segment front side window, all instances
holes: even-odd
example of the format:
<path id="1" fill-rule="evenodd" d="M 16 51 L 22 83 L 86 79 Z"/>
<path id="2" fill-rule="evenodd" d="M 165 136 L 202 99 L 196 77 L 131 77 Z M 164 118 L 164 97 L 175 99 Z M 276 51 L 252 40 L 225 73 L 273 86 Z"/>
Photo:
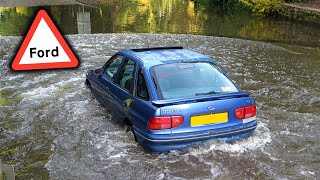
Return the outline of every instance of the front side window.
<path id="1" fill-rule="evenodd" d="M 124 63 L 120 70 L 118 80 L 117 78 L 116 84 L 120 85 L 122 87 L 127 90 L 130 94 L 133 94 L 134 82 L 135 64 L 135 62 L 129 59 L 127 59 Z"/>
<path id="2" fill-rule="evenodd" d="M 117 55 L 116 56 L 109 60 L 105 65 L 105 67 L 104 74 L 111 79 L 114 80 L 116 74 L 119 67 L 121 63 L 124 58 L 123 56 Z"/>
<path id="3" fill-rule="evenodd" d="M 139 70 L 138 74 L 137 85 L 137 96 L 145 100 L 149 100 L 149 96 L 147 87 L 146 83 L 142 70 Z"/>
<path id="4" fill-rule="evenodd" d="M 165 99 L 184 98 L 197 96 L 201 96 L 211 94 L 225 93 L 238 92 L 238 89 L 234 85 L 220 70 L 215 64 L 208 62 L 193 62 L 191 63 L 177 63 L 158 65 L 151 68 L 151 74 L 152 74 L 159 99 Z"/>

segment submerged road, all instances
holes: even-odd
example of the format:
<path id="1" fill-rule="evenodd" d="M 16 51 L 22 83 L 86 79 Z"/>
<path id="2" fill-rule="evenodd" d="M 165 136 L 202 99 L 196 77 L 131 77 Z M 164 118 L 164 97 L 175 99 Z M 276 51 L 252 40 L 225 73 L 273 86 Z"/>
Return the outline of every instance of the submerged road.
<path id="1" fill-rule="evenodd" d="M 9 67 L 17 45 L 20 41 L 21 37 L 0 37 L 0 157 L 3 162 L 13 164 L 16 169 L 18 178 L 25 179 L 155 179 L 211 179 L 215 178 L 226 179 L 315 179 L 320 176 L 319 135 L 320 123 L 320 65 L 319 58 L 309 54 L 310 50 L 298 47 L 287 49 L 266 43 L 227 38 L 187 35 L 131 34 L 99 34 L 95 35 L 72 35 L 67 37 L 81 60 L 80 68 L 71 70 L 57 70 L 33 72 L 12 72 Z M 253 136 L 233 144 L 211 141 L 197 147 L 181 151 L 174 151 L 167 154 L 153 154 L 145 151 L 135 143 L 131 135 L 125 131 L 109 113 L 95 99 L 84 85 L 86 70 L 103 65 L 113 53 L 120 49 L 153 46 L 177 46 L 177 44 L 209 55 L 218 61 L 243 90 L 251 92 L 257 103 L 259 125 Z"/>

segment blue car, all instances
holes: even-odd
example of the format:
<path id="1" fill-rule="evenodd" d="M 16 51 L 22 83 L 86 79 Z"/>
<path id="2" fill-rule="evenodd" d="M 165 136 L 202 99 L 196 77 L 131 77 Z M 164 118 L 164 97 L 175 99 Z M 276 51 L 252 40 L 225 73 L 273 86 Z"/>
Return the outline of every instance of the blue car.
<path id="1" fill-rule="evenodd" d="M 180 47 L 163 47 L 159 48 L 152 48 L 121 50 L 111 57 L 103 66 L 87 72 L 85 84 L 102 104 L 112 113 L 114 118 L 119 120 L 131 129 L 139 145 L 153 152 L 166 152 L 172 150 L 178 150 L 189 147 L 204 141 L 217 138 L 224 141 L 231 142 L 252 135 L 257 125 L 256 116 L 256 105 L 254 99 L 247 93 L 240 90 L 215 61 L 208 56 Z"/>

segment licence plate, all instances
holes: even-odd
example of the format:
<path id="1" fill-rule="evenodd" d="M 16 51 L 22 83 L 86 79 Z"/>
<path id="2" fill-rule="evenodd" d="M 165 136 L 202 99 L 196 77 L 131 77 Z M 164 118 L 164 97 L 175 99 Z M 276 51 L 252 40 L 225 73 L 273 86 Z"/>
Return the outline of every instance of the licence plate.
<path id="1" fill-rule="evenodd" d="M 197 126 L 211 124 L 223 123 L 228 121 L 228 114 L 229 113 L 225 112 L 224 113 L 210 114 L 195 116 L 191 116 L 191 118 L 190 122 L 191 126 Z"/>

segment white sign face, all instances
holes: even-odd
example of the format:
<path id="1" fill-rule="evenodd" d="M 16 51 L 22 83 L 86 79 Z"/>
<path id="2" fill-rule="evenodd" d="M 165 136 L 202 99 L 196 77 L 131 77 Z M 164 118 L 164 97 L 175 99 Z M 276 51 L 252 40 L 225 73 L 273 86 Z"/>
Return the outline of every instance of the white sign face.
<path id="1" fill-rule="evenodd" d="M 64 50 L 43 18 L 42 18 L 24 54 L 19 64 L 33 64 L 44 63 L 65 62 L 71 62 L 71 61 Z"/>

